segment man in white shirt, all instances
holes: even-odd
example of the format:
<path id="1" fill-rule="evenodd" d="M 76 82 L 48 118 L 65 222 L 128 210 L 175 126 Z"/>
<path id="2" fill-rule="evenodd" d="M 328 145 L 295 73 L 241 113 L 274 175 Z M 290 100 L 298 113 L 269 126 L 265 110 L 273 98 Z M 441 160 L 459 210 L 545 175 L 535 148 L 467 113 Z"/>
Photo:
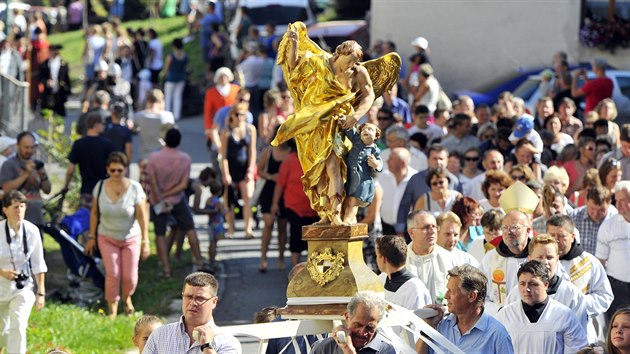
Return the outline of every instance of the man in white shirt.
<path id="1" fill-rule="evenodd" d="M 409 166 L 410 156 L 409 150 L 403 147 L 392 148 L 388 158 L 385 161 L 388 168 L 379 173 L 377 178 L 383 190 L 383 195 L 381 211 L 381 221 L 383 229 L 383 234 L 396 234 L 395 226 L 399 205 L 410 177 L 419 172 Z"/>
<path id="2" fill-rule="evenodd" d="M 502 154 L 498 150 L 492 149 L 485 152 L 483 157 L 482 164 L 483 167 L 486 172 L 491 170 L 498 171 L 502 171 L 504 164 L 504 159 Z M 481 189 L 482 184 L 485 180 L 486 176 L 485 172 L 479 175 L 474 178 L 468 183 L 465 186 L 463 193 L 464 196 L 468 196 L 477 200 L 481 200 L 486 199 Z"/>
<path id="3" fill-rule="evenodd" d="M 611 217 L 603 222 L 598 231 L 596 253 L 595 255 L 601 262 L 605 266 L 614 296 L 613 300 L 610 307 L 607 312 L 607 319 L 609 320 L 617 309 L 627 303 L 630 296 L 630 264 L 630 259 L 628 255 L 630 252 L 630 181 L 621 181 L 616 184 L 615 189 L 616 206 L 618 210 L 618 214 Z"/>
<path id="4" fill-rule="evenodd" d="M 408 246 L 407 255 L 406 267 L 413 275 L 418 277 L 426 286 L 434 303 L 442 303 L 446 290 L 446 278 L 447 272 L 455 266 L 455 261 L 451 253 L 436 244 L 437 238 L 437 225 L 435 217 L 429 212 L 422 210 L 411 212 L 407 219 L 407 229 L 412 241 Z"/>
<path id="5" fill-rule="evenodd" d="M 597 261 L 593 255 L 583 250 L 580 244 L 576 243 L 574 231 L 574 224 L 570 216 L 560 215 L 551 216 L 547 221 L 546 232 L 552 236 L 557 240 L 560 259 L 563 268 L 567 271 L 571 281 L 585 296 L 585 308 L 590 319 L 604 313 L 609 307 L 613 300 L 613 292 L 605 270 L 601 263 Z M 589 342 L 592 343 L 597 340 L 595 328 L 591 325 L 586 328 L 589 336 Z"/>
<path id="6" fill-rule="evenodd" d="M 410 161 L 409 165 L 417 171 L 421 171 L 426 169 L 428 165 L 427 160 L 427 156 L 420 150 L 410 145 L 409 140 L 409 134 L 403 126 L 393 125 L 385 131 L 387 148 L 381 152 L 381 158 L 386 162 L 388 158 L 392 148 L 403 147 L 408 149 L 410 153 Z M 386 165 L 383 170 L 387 169 Z"/>
<path id="7" fill-rule="evenodd" d="M 413 125 L 408 130 L 410 136 L 418 132 L 422 133 L 426 136 L 429 143 L 429 145 L 432 141 L 445 135 L 445 134 L 441 127 L 434 124 L 428 124 L 428 120 L 430 113 L 428 107 L 424 105 L 419 105 L 415 107 L 412 115 L 413 119 Z"/>

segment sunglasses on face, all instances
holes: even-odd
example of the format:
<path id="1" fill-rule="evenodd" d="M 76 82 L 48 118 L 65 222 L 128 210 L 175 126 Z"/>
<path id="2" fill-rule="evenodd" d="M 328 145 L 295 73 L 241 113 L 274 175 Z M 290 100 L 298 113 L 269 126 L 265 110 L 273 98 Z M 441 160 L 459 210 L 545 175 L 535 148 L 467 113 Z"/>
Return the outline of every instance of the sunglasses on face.
<path id="1" fill-rule="evenodd" d="M 108 170 L 110 174 L 117 173 L 123 173 L 124 171 L 124 169 L 112 168 L 111 168 Z"/>
<path id="2" fill-rule="evenodd" d="M 445 182 L 446 181 L 442 179 L 440 180 L 431 182 L 431 186 L 436 186 L 443 185 Z"/>
<path id="3" fill-rule="evenodd" d="M 477 161 L 479 160 L 479 156 L 466 156 L 465 159 L 467 161 Z"/>
<path id="4" fill-rule="evenodd" d="M 618 160 L 614 159 L 610 159 L 608 162 L 611 166 L 616 167 L 621 167 L 621 162 Z"/>

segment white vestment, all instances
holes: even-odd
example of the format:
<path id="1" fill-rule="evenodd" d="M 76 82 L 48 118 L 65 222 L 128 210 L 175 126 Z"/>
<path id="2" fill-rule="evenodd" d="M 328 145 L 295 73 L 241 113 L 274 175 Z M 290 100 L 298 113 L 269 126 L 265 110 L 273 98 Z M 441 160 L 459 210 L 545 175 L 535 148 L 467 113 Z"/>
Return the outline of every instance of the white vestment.
<path id="1" fill-rule="evenodd" d="M 433 303 L 441 303 L 444 297 L 446 290 L 447 272 L 455 266 L 455 262 L 453 257 L 450 252 L 439 246 L 435 245 L 432 253 L 422 256 L 416 254 L 412 248 L 413 242 L 408 245 L 406 267 L 411 273 L 422 281 L 428 289 Z"/>
<path id="2" fill-rule="evenodd" d="M 482 260 L 480 269 L 486 276 L 488 280 L 488 286 L 486 300 L 486 308 L 491 315 L 495 314 L 501 307 L 507 303 L 506 299 L 512 289 L 516 286 L 518 281 L 517 276 L 517 272 L 523 262 L 527 262 L 527 257 L 520 258 L 500 256 L 495 248 L 487 253 Z"/>
<path id="3" fill-rule="evenodd" d="M 569 308 L 552 299 L 548 299 L 547 305 L 537 323 L 530 323 L 523 309 L 522 302 L 518 301 L 506 306 L 495 316 L 506 328 L 511 337 L 514 348 L 514 353 L 539 353 L 552 354 L 575 353 L 588 344 L 585 331 Z"/>

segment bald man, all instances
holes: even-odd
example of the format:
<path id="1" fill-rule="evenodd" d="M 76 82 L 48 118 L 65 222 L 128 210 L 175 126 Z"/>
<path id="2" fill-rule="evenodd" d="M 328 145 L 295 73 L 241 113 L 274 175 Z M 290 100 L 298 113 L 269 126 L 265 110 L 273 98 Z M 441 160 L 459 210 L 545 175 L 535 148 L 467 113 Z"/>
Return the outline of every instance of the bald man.
<path id="1" fill-rule="evenodd" d="M 503 171 L 504 160 L 503 155 L 497 150 L 487 150 L 482 161 L 482 165 L 486 172 L 493 170 L 498 171 Z M 481 189 L 482 184 L 485 180 L 486 174 L 484 173 L 479 175 L 474 178 L 467 184 L 463 191 L 464 196 L 468 196 L 478 200 L 486 199 Z"/>
<path id="2" fill-rule="evenodd" d="M 381 211 L 381 218 L 384 235 L 391 234 L 396 234 L 395 226 L 399 205 L 409 180 L 418 171 L 410 166 L 411 155 L 408 149 L 404 147 L 396 147 L 391 149 L 391 152 L 386 160 L 387 167 L 383 172 L 379 173 L 377 178 L 383 190 L 383 199 Z"/>

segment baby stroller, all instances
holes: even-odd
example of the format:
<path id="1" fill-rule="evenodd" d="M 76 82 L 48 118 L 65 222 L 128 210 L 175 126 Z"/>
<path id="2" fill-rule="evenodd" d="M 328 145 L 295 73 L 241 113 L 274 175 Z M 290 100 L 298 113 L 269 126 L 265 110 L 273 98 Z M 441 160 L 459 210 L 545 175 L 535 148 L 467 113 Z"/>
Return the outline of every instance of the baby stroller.
<path id="1" fill-rule="evenodd" d="M 44 232 L 54 238 L 59 245 L 62 257 L 68 269 L 67 275 L 68 283 L 68 288 L 60 293 L 60 300 L 84 307 L 92 307 L 102 298 L 104 289 L 104 269 L 100 258 L 84 255 L 83 239 L 89 228 L 90 210 L 83 208 L 79 209 L 76 213 L 62 217 L 62 210 L 65 193 L 60 192 L 49 199 L 44 206 L 47 221 L 43 228 Z"/>

